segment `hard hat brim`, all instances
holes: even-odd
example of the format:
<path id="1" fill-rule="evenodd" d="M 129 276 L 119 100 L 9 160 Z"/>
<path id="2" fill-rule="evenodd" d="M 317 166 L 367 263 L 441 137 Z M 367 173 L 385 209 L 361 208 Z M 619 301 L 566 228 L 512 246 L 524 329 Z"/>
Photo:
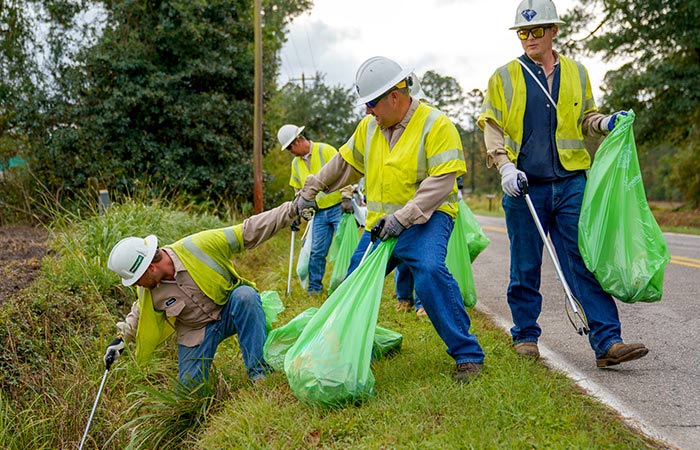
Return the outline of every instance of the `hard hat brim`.
<path id="1" fill-rule="evenodd" d="M 523 24 L 515 25 L 509 28 L 509 30 L 516 30 L 524 28 L 534 27 L 544 25 L 563 25 L 566 23 L 561 20 L 552 20 L 545 19 L 543 20 L 537 20 Z"/>
<path id="2" fill-rule="evenodd" d="M 305 127 L 306 126 L 303 126 L 299 127 L 296 134 L 288 140 L 285 143 L 281 148 L 282 151 L 285 151 L 290 144 L 301 134 Z"/>
<path id="3" fill-rule="evenodd" d="M 357 100 L 356 106 L 363 106 L 368 102 L 378 97 L 382 94 L 390 89 L 397 84 L 402 80 L 408 77 L 415 69 L 404 69 L 395 77 L 385 84 L 385 85 L 369 94 L 362 97 Z"/>
<path id="4" fill-rule="evenodd" d="M 148 235 L 145 239 L 147 246 L 147 251 L 145 259 L 148 263 L 146 264 L 142 264 L 132 277 L 126 279 L 122 278 L 122 284 L 125 286 L 130 286 L 137 282 L 146 271 L 154 257 L 158 246 L 158 238 L 154 235 Z"/>

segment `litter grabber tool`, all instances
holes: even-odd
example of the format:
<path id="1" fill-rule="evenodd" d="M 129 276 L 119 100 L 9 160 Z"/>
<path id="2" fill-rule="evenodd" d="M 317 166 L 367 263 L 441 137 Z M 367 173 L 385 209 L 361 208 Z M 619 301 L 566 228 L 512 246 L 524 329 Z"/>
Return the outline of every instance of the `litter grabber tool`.
<path id="1" fill-rule="evenodd" d="M 570 322 L 579 335 L 587 335 L 590 331 L 588 325 L 586 316 L 580 303 L 574 296 L 564 276 L 553 248 L 540 222 L 533 204 L 528 192 L 528 183 L 524 176 L 518 174 L 518 185 L 524 197 L 533 219 L 553 264 L 566 296 L 565 307 L 565 311 Z"/>
<path id="2" fill-rule="evenodd" d="M 91 412 L 89 418 L 88 422 L 80 443 L 79 450 L 82 450 L 93 418 L 100 398 L 106 382 L 107 376 L 112 364 L 118 359 L 119 355 L 116 350 L 112 350 L 104 359 L 105 365 L 105 371 L 103 375 L 99 389 Z M 118 336 L 114 342 L 121 340 L 121 336 Z M 122 346 L 122 350 L 119 350 L 119 353 L 124 350 Z"/>
<path id="3" fill-rule="evenodd" d="M 295 237 L 295 232 L 299 230 L 299 225 L 300 223 L 298 218 L 290 225 L 291 231 L 291 241 L 290 246 L 289 265 L 287 285 L 286 293 L 287 297 L 291 292 L 291 287 L 292 273 L 294 253 Z"/>

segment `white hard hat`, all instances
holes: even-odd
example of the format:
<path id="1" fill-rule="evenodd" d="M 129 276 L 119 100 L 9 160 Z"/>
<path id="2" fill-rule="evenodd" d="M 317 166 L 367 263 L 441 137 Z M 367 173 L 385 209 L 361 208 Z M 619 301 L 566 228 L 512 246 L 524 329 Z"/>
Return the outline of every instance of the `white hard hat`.
<path id="1" fill-rule="evenodd" d="M 109 256 L 107 267 L 122 278 L 122 284 L 126 286 L 130 286 L 137 282 L 146 271 L 152 261 L 157 249 L 158 241 L 156 235 L 150 235 L 145 238 L 131 237 L 124 238 L 114 246 Z"/>
<path id="2" fill-rule="evenodd" d="M 404 79 L 409 78 L 408 84 L 412 95 L 420 90 L 420 86 L 417 76 L 413 73 L 413 69 L 402 69 L 399 64 L 385 57 L 379 56 L 375 56 L 363 62 L 356 72 L 355 83 L 355 89 L 359 96 L 357 105 L 360 106 L 378 97 L 390 89 Z"/>
<path id="3" fill-rule="evenodd" d="M 305 126 L 298 127 L 292 124 L 284 124 L 279 130 L 277 136 L 282 150 L 286 150 L 289 145 L 301 134 L 305 127 Z"/>
<path id="4" fill-rule="evenodd" d="M 566 23 L 559 19 L 554 3 L 550 0 L 523 0 L 518 7 L 516 13 L 514 26 L 509 29 L 514 30 L 521 28 L 532 26 L 549 24 L 558 25 Z"/>

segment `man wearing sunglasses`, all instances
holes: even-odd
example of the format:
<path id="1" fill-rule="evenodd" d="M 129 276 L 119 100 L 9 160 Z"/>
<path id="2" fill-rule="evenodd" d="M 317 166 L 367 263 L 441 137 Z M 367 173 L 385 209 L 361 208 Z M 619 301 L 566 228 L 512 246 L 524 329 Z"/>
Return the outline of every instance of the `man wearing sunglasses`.
<path id="1" fill-rule="evenodd" d="M 412 97 L 419 91 L 418 79 L 411 69 L 403 69 L 399 64 L 385 57 L 373 57 L 364 62 L 356 72 L 355 87 L 367 114 L 348 141 L 334 158 L 317 174 L 309 177 L 295 202 L 299 213 L 313 207 L 313 200 L 319 192 L 328 192 L 365 177 L 367 208 L 366 227 L 351 262 L 349 272 L 358 266 L 375 230 L 380 239 L 398 238 L 386 269 L 388 274 L 400 263 L 413 275 L 415 291 L 438 334 L 446 344 L 448 353 L 456 362 L 455 381 L 464 382 L 479 374 L 483 365 L 484 353 L 475 336 L 469 333 L 470 319 L 464 307 L 457 283 L 445 266 L 446 247 L 457 211 L 457 189 L 456 178 L 466 172 L 461 142 L 456 128 L 446 115 Z"/>
<path id="2" fill-rule="evenodd" d="M 603 290 L 593 275 L 585 266 L 578 248 L 578 222 L 586 180 L 585 171 L 591 167 L 591 158 L 584 145 L 584 136 L 600 136 L 614 129 L 616 115 L 627 114 L 623 111 L 608 115 L 599 114 L 595 105 L 587 72 L 582 65 L 553 51 L 553 39 L 564 22 L 559 19 L 554 4 L 549 0 L 523 0 L 518 7 L 514 27 L 525 54 L 497 70 L 490 79 L 478 125 L 484 132 L 487 150 L 487 165 L 497 167 L 501 173 L 504 196 L 502 200 L 510 243 L 510 282 L 506 294 L 514 323 L 511 332 L 516 353 L 528 357 L 539 358 L 537 342 L 542 331 L 537 322 L 542 304 L 540 285 L 543 244 L 528 207 L 521 193 L 519 178 L 527 180 L 530 197 L 545 232 L 549 233 L 557 252 L 564 276 L 587 316 L 590 330 L 589 341 L 595 353 L 597 367 L 606 367 L 641 358 L 649 352 L 643 344 L 624 344 L 621 337 L 621 326 L 616 305 L 612 297 Z"/>
<path id="3" fill-rule="evenodd" d="M 312 224 L 311 237 L 311 250 L 309 258 L 308 293 L 314 295 L 320 295 L 323 291 L 322 281 L 325 273 L 326 265 L 326 259 L 332 240 L 333 235 L 339 224 L 342 213 L 353 213 L 352 198 L 352 185 L 342 190 L 320 195 L 316 198 L 318 208 Z M 282 149 L 287 151 L 294 156 L 291 165 L 291 173 L 289 185 L 294 188 L 296 194 L 302 187 L 307 177 L 318 172 L 338 151 L 329 144 L 309 141 L 302 133 L 305 127 L 299 127 L 293 124 L 285 124 L 278 132 L 278 139 Z"/>

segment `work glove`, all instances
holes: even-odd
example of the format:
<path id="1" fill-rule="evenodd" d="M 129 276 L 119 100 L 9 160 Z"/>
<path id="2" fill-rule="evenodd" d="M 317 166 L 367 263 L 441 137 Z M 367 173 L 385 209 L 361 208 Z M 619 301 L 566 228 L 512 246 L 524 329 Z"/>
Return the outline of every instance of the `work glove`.
<path id="1" fill-rule="evenodd" d="M 527 180 L 525 173 L 517 169 L 514 163 L 509 162 L 500 167 L 500 169 L 502 190 L 510 197 L 516 197 L 520 195 L 521 191 L 518 182 L 518 177 L 520 176 Z"/>
<path id="2" fill-rule="evenodd" d="M 121 336 L 117 336 L 108 346 L 106 352 L 103 359 L 105 363 L 106 370 L 109 370 L 112 364 L 118 360 L 125 347 L 125 344 Z"/>
<path id="3" fill-rule="evenodd" d="M 297 217 L 290 225 L 290 227 L 291 231 L 296 232 L 300 231 L 300 221 L 301 219 Z"/>
<path id="4" fill-rule="evenodd" d="M 314 199 L 310 200 L 305 199 L 302 195 L 297 195 L 293 201 L 293 205 L 296 211 L 298 216 L 303 218 L 304 220 L 308 221 L 312 219 L 314 214 L 318 209 L 317 203 Z"/>
<path id="5" fill-rule="evenodd" d="M 626 116 L 629 114 L 625 111 L 619 111 L 607 116 L 601 120 L 600 128 L 603 130 L 612 131 L 615 126 L 615 121 L 618 116 Z"/>
<path id="6" fill-rule="evenodd" d="M 355 211 L 354 210 L 351 198 L 343 198 L 341 202 L 341 209 L 343 213 L 352 213 Z"/>
<path id="7" fill-rule="evenodd" d="M 379 222 L 372 229 L 371 234 L 378 236 L 379 240 L 385 241 L 392 237 L 397 237 L 406 229 L 396 218 L 394 214 L 390 214 L 381 218 Z"/>

